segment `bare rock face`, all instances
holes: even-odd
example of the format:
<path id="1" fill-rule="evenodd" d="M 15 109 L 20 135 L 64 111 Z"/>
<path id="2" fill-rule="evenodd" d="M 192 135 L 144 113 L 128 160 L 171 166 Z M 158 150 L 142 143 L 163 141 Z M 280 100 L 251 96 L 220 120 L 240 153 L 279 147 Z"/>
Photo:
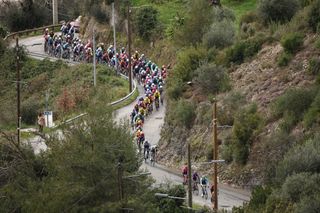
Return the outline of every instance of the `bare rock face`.
<path id="1" fill-rule="evenodd" d="M 277 58 L 284 49 L 278 43 L 271 46 L 265 46 L 259 53 L 254 60 L 240 65 L 235 71 L 230 74 L 233 86 L 235 91 L 241 91 L 246 97 L 247 101 L 252 102 L 256 102 L 258 105 L 260 110 L 264 111 L 273 100 L 285 92 L 288 88 L 304 87 L 313 83 L 313 79 L 306 72 L 308 65 L 308 56 L 310 55 L 310 51 L 301 51 L 295 56 L 289 66 L 284 68 L 279 68 L 277 65 Z"/>

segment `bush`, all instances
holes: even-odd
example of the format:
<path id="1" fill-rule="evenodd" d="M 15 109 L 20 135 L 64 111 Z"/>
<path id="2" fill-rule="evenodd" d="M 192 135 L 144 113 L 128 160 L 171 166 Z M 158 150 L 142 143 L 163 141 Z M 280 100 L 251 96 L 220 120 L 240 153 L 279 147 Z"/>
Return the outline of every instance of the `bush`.
<path id="1" fill-rule="evenodd" d="M 245 96 L 238 92 L 231 92 L 233 93 L 228 93 L 226 96 L 225 95 L 221 101 L 222 105 L 223 106 L 218 108 L 218 119 L 220 124 L 225 125 L 230 125 L 232 126 L 234 122 L 234 116 L 246 103 Z"/>
<path id="2" fill-rule="evenodd" d="M 272 191 L 270 187 L 267 187 L 257 186 L 253 189 L 251 197 L 249 204 L 249 208 L 258 212 L 262 211 L 261 210 L 261 206 L 262 208 L 265 204 L 269 195 L 270 195 Z M 261 211 L 258 211 L 259 210 Z"/>
<path id="3" fill-rule="evenodd" d="M 212 7 L 209 7 L 208 4 L 207 0 L 191 0 L 189 4 L 188 2 L 189 9 L 186 17 L 184 23 L 179 30 L 176 31 L 174 36 L 175 43 L 179 44 L 181 46 L 188 46 L 191 44 L 195 46 L 198 43 L 200 43 L 204 35 L 211 24 L 213 20 L 213 12 Z"/>
<path id="4" fill-rule="evenodd" d="M 195 114 L 195 105 L 183 99 L 180 99 L 180 100 L 176 102 L 175 106 L 172 111 L 170 117 L 170 118 L 175 124 L 180 126 L 184 126 L 187 128 L 191 128 L 192 125 L 196 115 Z"/>
<path id="5" fill-rule="evenodd" d="M 179 81 L 184 82 L 190 81 L 193 79 L 195 71 L 201 64 L 202 62 L 206 60 L 207 54 L 206 50 L 200 47 L 198 48 L 193 47 L 189 47 L 183 51 L 178 54 L 177 63 L 172 73 L 174 78 Z"/>
<path id="6" fill-rule="evenodd" d="M 311 4 L 308 16 L 308 21 L 309 25 L 314 32 L 317 32 L 320 21 L 320 0 L 316 0 Z"/>
<path id="7" fill-rule="evenodd" d="M 261 49 L 262 45 L 264 42 L 264 38 L 256 37 L 254 38 L 243 41 L 241 41 L 237 43 L 231 47 L 227 49 L 226 56 L 228 63 L 234 63 L 239 64 L 243 63 L 245 59 L 253 56 Z"/>
<path id="8" fill-rule="evenodd" d="M 281 161 L 276 169 L 276 179 L 275 179 L 278 183 L 282 183 L 287 177 L 291 175 L 296 174 L 303 172 L 309 172 L 316 173 L 320 171 L 320 156 L 319 135 L 313 139 L 307 140 L 304 144 L 298 145 L 294 147 L 286 153 L 283 160 Z"/>
<path id="9" fill-rule="evenodd" d="M 28 100 L 23 102 L 21 108 L 21 118 L 22 122 L 28 125 L 32 125 L 36 124 L 37 118 L 38 113 L 40 112 L 40 108 L 39 101 L 33 100 L 34 99 L 30 99 Z"/>
<path id="10" fill-rule="evenodd" d="M 290 53 L 294 53 L 296 52 L 302 47 L 303 43 L 304 36 L 302 34 L 294 32 L 295 33 L 290 33 L 284 36 L 281 40 L 281 44 L 286 52 Z"/>
<path id="11" fill-rule="evenodd" d="M 304 116 L 304 124 L 307 126 L 305 127 L 310 127 L 315 123 L 320 124 L 320 91 L 319 91 L 313 102 L 308 110 Z"/>
<path id="12" fill-rule="evenodd" d="M 169 98 L 176 100 L 181 97 L 184 88 L 183 83 L 179 80 L 177 80 L 173 78 L 169 78 L 167 82 L 166 88 L 166 92 L 167 92 Z"/>
<path id="13" fill-rule="evenodd" d="M 109 18 L 109 14 L 100 6 L 102 5 L 97 4 L 93 4 L 90 9 L 90 15 L 92 15 L 98 22 L 103 23 L 109 22 L 110 16 Z"/>
<path id="14" fill-rule="evenodd" d="M 303 117 L 303 113 L 308 109 L 313 101 L 316 94 L 316 90 L 312 89 L 294 89 L 286 91 L 281 97 L 277 98 L 273 106 L 272 107 L 273 115 L 277 118 L 283 117 L 286 114 L 291 114 L 295 117 L 297 121 L 301 119 Z"/>
<path id="15" fill-rule="evenodd" d="M 258 6 L 258 14 L 266 23 L 270 23 L 272 21 L 285 23 L 284 22 L 290 21 L 290 20 L 295 14 L 298 10 L 299 8 L 299 1 L 297 0 L 260 0 Z"/>
<path id="16" fill-rule="evenodd" d="M 257 130 L 261 122 L 261 119 L 257 112 L 257 105 L 253 105 L 241 111 L 236 117 L 234 122 L 233 131 L 232 133 L 235 140 L 234 143 L 234 158 L 236 162 L 243 164 L 245 164 L 248 156 L 249 154 L 249 150 L 251 142 L 251 139 L 255 130 Z"/>
<path id="17" fill-rule="evenodd" d="M 309 66 L 308 70 L 310 74 L 311 73 L 313 75 L 318 75 L 320 72 L 320 58 L 312 58 L 309 62 Z"/>
<path id="18" fill-rule="evenodd" d="M 218 48 L 223 48 L 228 46 L 232 44 L 235 36 L 235 30 L 232 22 L 227 21 L 223 21 L 221 22 L 216 22 L 212 24 L 208 32 L 204 35 L 203 40 L 204 44 L 209 48 L 215 47 Z"/>
<path id="19" fill-rule="evenodd" d="M 224 67 L 215 65 L 216 64 L 206 64 L 200 67 L 195 71 L 197 76 L 196 76 L 195 80 L 199 85 L 203 92 L 208 93 L 213 93 L 215 94 L 222 91 L 225 91 L 230 88 L 229 79 L 229 78 Z"/>
<path id="20" fill-rule="evenodd" d="M 252 23 L 257 21 L 258 19 L 257 13 L 254 11 L 250 11 L 246 13 L 240 17 L 240 26 L 242 26 L 244 24 Z"/>
<path id="21" fill-rule="evenodd" d="M 278 66 L 283 67 L 288 65 L 292 58 L 293 57 L 292 54 L 284 51 L 284 53 L 283 51 L 279 57 L 277 62 Z"/>
<path id="22" fill-rule="evenodd" d="M 51 20 L 52 15 L 51 17 L 50 15 L 44 7 L 34 3 L 34 1 L 26 0 L 24 0 L 20 2 L 22 3 L 13 2 L 6 4 L 5 8 L 3 12 L 4 18 L 4 23 L 8 29 L 12 32 L 15 32 L 21 30 L 27 29 L 31 29 L 35 27 L 38 27 L 49 24 Z"/>
<path id="23" fill-rule="evenodd" d="M 155 31 L 159 25 L 158 16 L 158 11 L 154 8 L 150 6 L 151 7 L 145 7 L 139 10 L 136 16 L 135 17 L 135 25 L 137 29 L 138 35 L 145 40 L 149 40 L 151 36 Z"/>

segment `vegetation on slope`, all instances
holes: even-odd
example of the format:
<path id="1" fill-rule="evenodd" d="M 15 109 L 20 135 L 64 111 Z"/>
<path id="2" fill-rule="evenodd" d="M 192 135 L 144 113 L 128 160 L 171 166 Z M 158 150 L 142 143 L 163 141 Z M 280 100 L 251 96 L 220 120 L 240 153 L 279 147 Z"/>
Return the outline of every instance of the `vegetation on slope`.
<path id="1" fill-rule="evenodd" d="M 40 61 L 32 59 L 26 57 L 22 49 L 21 52 L 21 76 L 23 83 L 21 89 L 21 103 L 22 125 L 35 125 L 38 113 L 46 110 L 46 106 L 54 115 L 54 120 L 63 120 L 73 114 L 85 111 L 91 105 L 93 100 L 99 99 L 107 103 L 117 100 L 128 94 L 128 82 L 124 79 L 116 75 L 114 71 L 104 66 L 97 66 L 97 88 L 93 87 L 92 65 L 86 64 L 69 67 L 61 61 L 51 62 L 47 59 Z M 0 72 L 3 77 L 0 81 L 1 89 L 1 106 L 0 125 L 1 129 L 9 129 L 15 125 L 15 115 L 16 91 L 13 83 L 16 79 L 15 54 L 12 49 L 7 49 L 0 57 L 1 61 Z M 48 93 L 48 103 L 46 103 L 46 93 Z"/>
<path id="2" fill-rule="evenodd" d="M 202 161 L 213 157 L 207 153 L 212 153 L 210 134 L 211 130 L 212 106 L 210 100 L 215 97 L 218 101 L 218 121 L 220 125 L 232 125 L 232 131 L 219 130 L 221 143 L 219 150 L 222 158 L 227 160 L 228 164 L 222 168 L 220 178 L 240 185 L 259 186 L 254 190 L 252 200 L 247 206 L 236 210 L 242 212 L 308 212 L 318 209 L 317 202 L 311 202 L 307 200 L 317 200 L 319 195 L 317 179 L 319 174 L 318 168 L 318 158 L 307 158 L 320 150 L 316 143 L 318 139 L 319 123 L 318 119 L 319 68 L 318 28 L 320 23 L 320 0 L 306 1 L 222 1 L 224 8 L 209 8 L 206 1 L 189 1 L 186 5 L 188 13 L 181 14 L 185 21 L 180 25 L 175 25 L 175 32 L 167 39 L 171 39 L 179 51 L 176 63 L 167 81 L 167 94 L 168 106 L 160 149 L 164 150 L 161 155 L 162 163 L 178 167 L 185 162 L 186 143 L 191 143 L 193 154 L 192 159 Z M 303 180 L 308 174 L 315 189 L 308 188 L 308 182 Z M 294 191 L 299 183 L 304 186 L 302 190 Z M 297 155 L 298 150 L 304 153 Z M 191 80 L 193 84 L 187 84 Z"/>

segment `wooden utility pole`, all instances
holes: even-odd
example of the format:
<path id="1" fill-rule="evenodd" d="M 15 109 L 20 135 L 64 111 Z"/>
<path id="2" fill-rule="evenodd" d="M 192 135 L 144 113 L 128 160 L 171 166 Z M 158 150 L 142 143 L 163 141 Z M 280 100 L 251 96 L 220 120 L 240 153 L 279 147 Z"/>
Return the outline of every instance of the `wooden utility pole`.
<path id="1" fill-rule="evenodd" d="M 128 49 L 129 65 L 128 75 L 129 77 L 129 92 L 132 92 L 132 75 L 131 58 L 131 29 L 130 12 L 131 14 L 130 5 L 130 1 L 128 1 L 127 4 L 127 20 L 128 28 L 127 26 L 128 30 Z"/>
<path id="2" fill-rule="evenodd" d="M 58 0 L 52 0 L 52 4 L 53 18 L 53 24 L 58 24 Z"/>
<path id="3" fill-rule="evenodd" d="M 213 160 L 216 161 L 218 160 L 218 150 L 217 131 L 217 105 L 216 101 L 214 101 L 213 112 L 213 143 L 214 150 L 213 152 L 214 156 Z M 213 179 L 214 183 L 214 190 L 212 194 L 213 200 L 212 199 L 213 205 L 213 209 L 217 211 L 218 209 L 218 197 L 217 188 L 218 183 L 217 178 L 217 162 L 214 162 L 214 175 Z"/>
<path id="4" fill-rule="evenodd" d="M 96 87 L 96 46 L 95 33 L 95 29 L 93 29 L 93 39 L 92 37 L 93 43 L 92 51 L 93 53 L 93 79 L 94 87 Z"/>
<path id="5" fill-rule="evenodd" d="M 188 155 L 188 205 L 189 209 L 192 209 L 192 186 L 191 171 L 192 173 L 191 168 L 191 147 L 189 142 L 188 145 L 188 149 L 187 147 L 188 151 L 187 149 Z"/>
<path id="6" fill-rule="evenodd" d="M 115 17 L 115 3 L 112 3 L 112 18 L 113 30 L 114 46 L 114 52 L 115 56 L 117 55 L 116 46 L 116 28 L 115 24 L 116 26 Z M 117 74 L 118 74 L 118 66 L 117 57 L 115 57 L 115 66 Z"/>
<path id="7" fill-rule="evenodd" d="M 19 47 L 19 39 L 17 36 L 16 41 L 16 78 L 17 96 L 17 138 L 18 146 L 20 146 L 20 138 L 21 120 L 20 102 L 20 91 L 21 87 L 20 85 L 21 81 L 20 64 Z"/>

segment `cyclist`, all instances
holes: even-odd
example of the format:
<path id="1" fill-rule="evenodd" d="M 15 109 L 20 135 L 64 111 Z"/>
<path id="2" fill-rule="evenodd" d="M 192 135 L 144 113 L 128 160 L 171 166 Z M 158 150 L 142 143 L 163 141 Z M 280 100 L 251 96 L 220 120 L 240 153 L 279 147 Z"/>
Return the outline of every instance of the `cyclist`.
<path id="1" fill-rule="evenodd" d="M 205 195 L 207 196 L 208 195 L 207 190 L 208 189 L 206 189 L 209 184 L 208 178 L 206 176 L 202 176 L 200 180 L 201 190 L 202 188 L 202 193 L 201 197 L 205 196 Z"/>
<path id="2" fill-rule="evenodd" d="M 156 108 L 158 111 L 160 99 L 160 93 L 157 89 L 154 94 Z"/>
<path id="3" fill-rule="evenodd" d="M 144 144 L 144 156 L 145 162 L 148 157 L 149 157 L 150 145 L 148 141 L 145 141 Z"/>
<path id="4" fill-rule="evenodd" d="M 151 163 L 155 163 L 156 155 L 156 147 L 152 147 L 150 153 L 151 151 L 151 158 L 150 159 Z"/>
<path id="5" fill-rule="evenodd" d="M 197 172 L 198 171 L 194 171 L 193 176 L 192 174 L 193 185 L 193 189 L 194 191 L 198 191 L 198 184 L 200 181 L 200 177 Z"/>
<path id="6" fill-rule="evenodd" d="M 183 180 L 183 184 L 186 185 L 187 183 L 188 170 L 188 166 L 186 165 L 185 165 L 182 170 Z"/>

